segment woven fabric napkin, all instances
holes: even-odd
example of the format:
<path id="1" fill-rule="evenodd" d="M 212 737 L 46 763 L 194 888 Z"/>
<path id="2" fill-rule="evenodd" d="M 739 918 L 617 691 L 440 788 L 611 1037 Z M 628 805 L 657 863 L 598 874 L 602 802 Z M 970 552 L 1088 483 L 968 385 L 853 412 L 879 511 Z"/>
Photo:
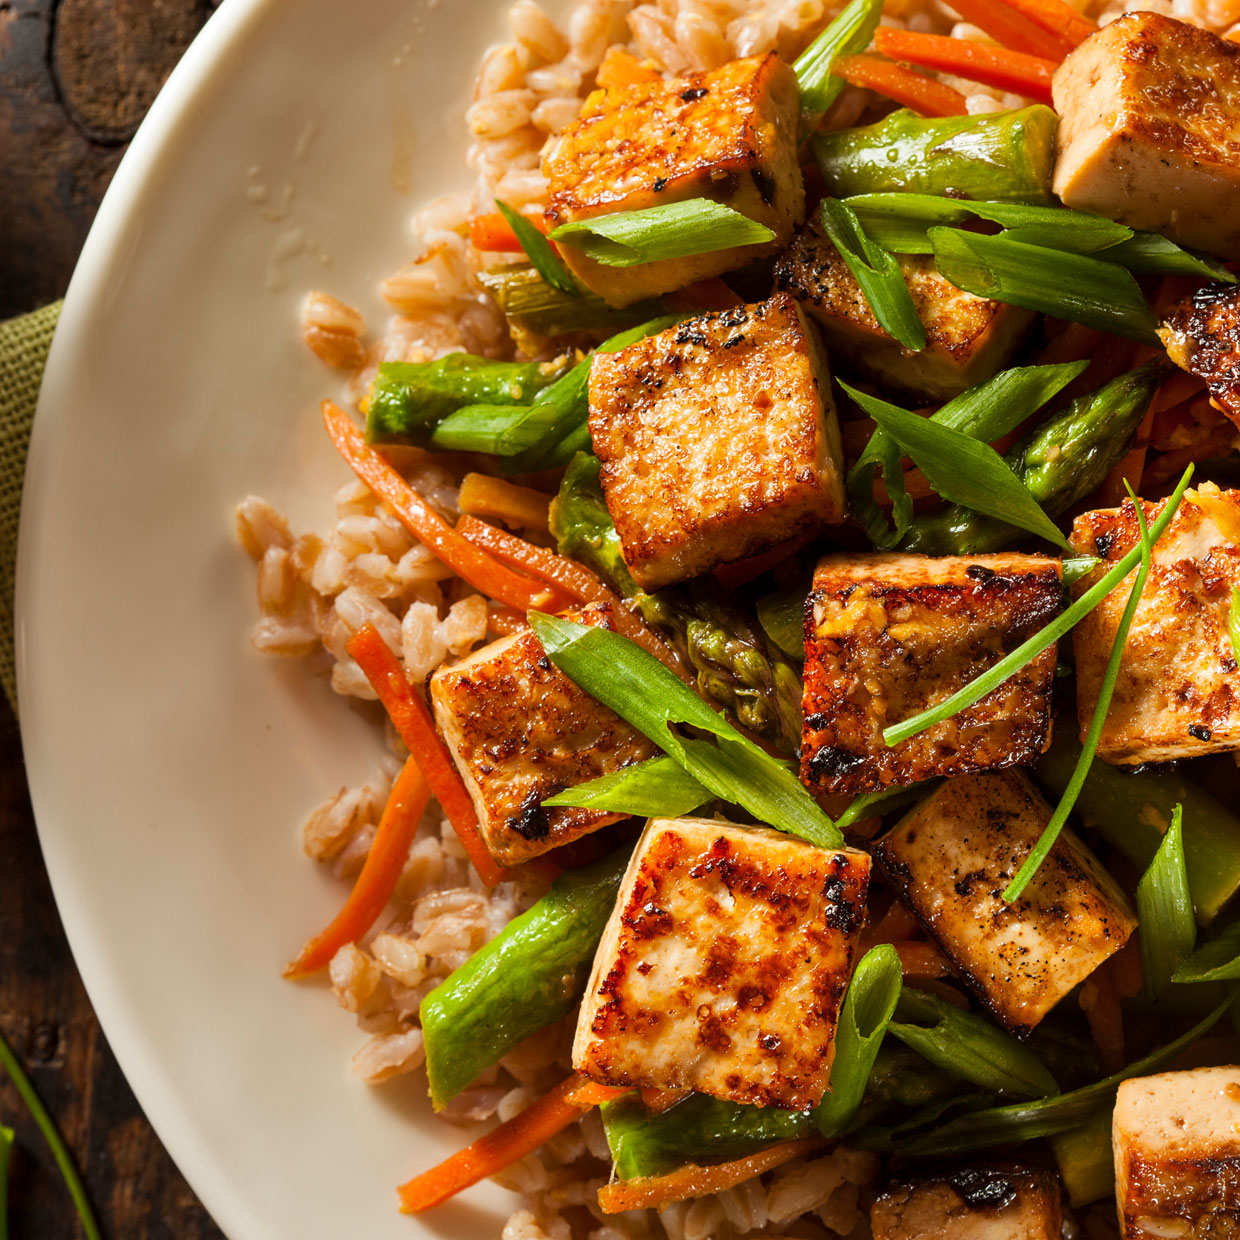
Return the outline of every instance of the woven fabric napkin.
<path id="1" fill-rule="evenodd" d="M 32 313 L 0 323 L 0 681 L 16 715 L 17 707 L 14 650 L 14 595 L 18 529 L 23 481 L 30 435 L 41 378 L 62 302 L 56 302 Z"/>

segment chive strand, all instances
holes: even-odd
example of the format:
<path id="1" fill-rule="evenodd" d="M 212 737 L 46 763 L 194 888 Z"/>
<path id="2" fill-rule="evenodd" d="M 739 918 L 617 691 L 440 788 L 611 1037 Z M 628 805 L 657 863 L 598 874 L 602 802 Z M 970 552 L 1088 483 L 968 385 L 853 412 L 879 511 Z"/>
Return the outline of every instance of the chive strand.
<path id="1" fill-rule="evenodd" d="M 15 1134 L 11 1128 L 0 1125 L 0 1240 L 8 1240 L 9 1235 L 7 1203 L 8 1173 L 9 1160 Z"/>

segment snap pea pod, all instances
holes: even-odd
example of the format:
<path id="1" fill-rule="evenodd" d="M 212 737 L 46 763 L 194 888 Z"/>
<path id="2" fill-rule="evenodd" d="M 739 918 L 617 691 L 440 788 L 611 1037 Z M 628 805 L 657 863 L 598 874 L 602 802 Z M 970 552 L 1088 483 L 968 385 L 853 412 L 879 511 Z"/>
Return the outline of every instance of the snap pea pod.
<path id="1" fill-rule="evenodd" d="M 623 847 L 588 868 L 563 874 L 534 906 L 515 920 L 423 999 L 420 1010 L 431 1096 L 438 1110 L 523 1039 L 566 1015 L 580 997 L 628 861 L 629 850 Z"/>

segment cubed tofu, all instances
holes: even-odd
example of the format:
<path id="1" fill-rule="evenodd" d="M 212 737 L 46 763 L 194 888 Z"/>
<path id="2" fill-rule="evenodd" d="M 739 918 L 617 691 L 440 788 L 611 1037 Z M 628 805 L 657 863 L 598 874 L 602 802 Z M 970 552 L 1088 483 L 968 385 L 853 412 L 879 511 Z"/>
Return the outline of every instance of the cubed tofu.
<path id="1" fill-rule="evenodd" d="M 1118 1211 L 1123 1240 L 1165 1240 L 1168 1236 L 1189 1240 L 1219 1240 L 1240 1235 L 1240 1066 L 1200 1068 L 1129 1079 L 1119 1086 L 1113 1117 L 1112 1140 L 1115 1163 Z"/>
<path id="2" fill-rule="evenodd" d="M 560 248 L 565 262 L 585 285 L 618 307 L 720 274 L 784 248 L 804 215 L 804 193 L 797 153 L 799 90 L 792 69 L 773 53 L 730 62 L 717 69 L 677 79 L 594 91 L 543 161 L 549 188 L 546 220 L 552 226 L 698 198 L 715 200 L 772 229 L 774 241 L 621 268 L 602 266 L 568 243 Z"/>
<path id="3" fill-rule="evenodd" d="M 919 351 L 908 350 L 881 328 L 860 288 L 836 247 L 813 223 L 799 233 L 790 249 L 776 262 L 775 287 L 791 293 L 817 322 L 836 365 L 847 373 L 871 379 L 932 402 L 945 401 L 998 372 L 1015 351 L 1034 316 L 1029 310 L 974 296 L 955 287 L 939 275 L 931 255 L 895 255 L 926 333 L 926 349 Z"/>
<path id="4" fill-rule="evenodd" d="M 541 808 L 541 802 L 558 792 L 656 755 L 657 747 L 553 666 L 532 631 L 525 630 L 479 649 L 457 663 L 439 668 L 430 678 L 429 693 L 436 722 L 474 802 L 487 847 L 501 864 L 516 864 L 589 833 L 624 816 L 572 807 Z M 582 623 L 613 629 L 608 607 L 598 605 L 565 615 Z"/>
<path id="5" fill-rule="evenodd" d="M 1181 368 L 1205 381 L 1213 404 L 1240 428 L 1240 286 L 1212 283 L 1200 288 L 1171 309 L 1158 332 L 1170 357 Z"/>
<path id="6" fill-rule="evenodd" d="M 1111 217 L 1134 228 L 1161 233 L 1182 244 L 1227 257 L 1240 256 L 1240 215 L 1234 208 L 1240 188 L 1240 47 L 1202 28 L 1152 12 L 1132 12 L 1118 18 L 1088 38 L 1064 59 L 1052 78 L 1054 104 L 1061 117 L 1057 135 L 1053 188 L 1066 206 Z"/>
<path id="7" fill-rule="evenodd" d="M 785 294 L 767 301 L 692 318 L 615 353 L 595 353 L 590 371 L 589 424 L 606 504 L 616 526 L 626 564 L 637 583 L 649 590 L 700 575 L 724 562 L 748 557 L 794 536 L 844 519 L 845 507 L 840 434 L 825 355 L 796 303 Z"/>
<path id="8" fill-rule="evenodd" d="M 1211 483 L 1186 493 L 1173 520 L 1154 549 L 1153 562 L 1125 644 L 1113 697 L 1099 741 L 1098 756 L 1118 766 L 1165 761 L 1240 748 L 1240 677 L 1228 630 L 1232 589 L 1240 586 L 1240 491 L 1222 491 Z M 1073 636 L 1076 663 L 1078 714 L 1082 738 L 1089 727 L 1104 674 L 1132 585 L 1131 575 L 1076 626 Z M 1077 586 L 1082 591 L 1139 542 L 1134 508 L 1130 499 L 1121 508 L 1089 511 L 1076 519 L 1070 541 L 1079 553 L 1099 557 L 1103 563 Z M 1147 523 L 1152 524 L 1165 504 L 1143 502 Z"/>
<path id="9" fill-rule="evenodd" d="M 1012 1167 L 963 1168 L 947 1176 L 894 1184 L 877 1197 L 871 1211 L 872 1240 L 1062 1240 L 1063 1215 L 1060 1187 L 1055 1175 L 1047 1170 Z"/>
<path id="10" fill-rule="evenodd" d="M 974 705 L 892 748 L 885 744 L 882 730 L 945 700 L 1054 618 L 1063 605 L 1060 561 L 1016 553 L 962 557 L 936 557 L 893 553 L 876 555 L 834 554 L 819 560 L 806 608 L 802 782 L 819 794 L 856 794 L 933 777 L 1031 763 L 1048 744 L 1056 650 L 1051 647 Z"/>
<path id="11" fill-rule="evenodd" d="M 850 977 L 855 940 L 864 921 L 870 862 L 867 854 L 847 849 L 825 850 L 772 830 L 695 818 L 651 819 L 633 856 L 597 954 L 578 1023 L 573 1052 L 573 1067 L 608 1085 L 696 1091 L 742 1103 L 801 1109 L 817 1104 L 828 1085 L 838 1010 Z"/>
<path id="12" fill-rule="evenodd" d="M 922 923 L 981 1002 L 1007 1030 L 1020 1034 L 1030 1032 L 1064 996 L 1125 944 L 1137 924 L 1124 894 L 1076 835 L 1065 829 L 1020 898 L 1008 904 L 1001 897 L 1050 819 L 1052 811 L 1024 774 L 1015 770 L 962 776 L 948 780 L 923 800 L 874 846 L 874 856 L 900 897 Z"/>

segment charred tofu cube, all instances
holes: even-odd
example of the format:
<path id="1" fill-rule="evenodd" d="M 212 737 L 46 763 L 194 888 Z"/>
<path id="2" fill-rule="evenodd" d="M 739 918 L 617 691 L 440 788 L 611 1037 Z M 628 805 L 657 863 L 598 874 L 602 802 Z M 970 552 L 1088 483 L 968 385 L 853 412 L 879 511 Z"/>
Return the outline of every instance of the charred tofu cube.
<path id="1" fill-rule="evenodd" d="M 721 563 L 750 556 L 803 532 L 843 520 L 845 508 L 840 435 L 825 355 L 794 300 L 783 294 L 765 302 L 698 316 L 617 352 L 594 354 L 590 372 L 589 423 L 606 504 L 618 531 L 624 559 L 637 584 L 649 590 L 703 574 Z"/>
<path id="2" fill-rule="evenodd" d="M 1053 99 L 1061 118 L 1057 134 L 1053 189 L 1067 206 L 1108 216 L 1132 227 L 1161 233 L 1180 243 L 1226 257 L 1240 256 L 1240 216 L 1234 206 L 1240 187 L 1240 47 L 1197 26 L 1151 12 L 1133 12 L 1118 18 L 1087 39 L 1065 58 L 1053 76 Z"/>
<path id="3" fill-rule="evenodd" d="M 799 92 L 793 70 L 774 54 L 733 61 L 717 69 L 678 79 L 594 91 L 543 161 L 549 188 L 547 222 L 555 225 L 700 198 L 715 200 L 770 228 L 776 237 L 770 242 L 621 268 L 602 266 L 568 243 L 560 248 L 565 262 L 585 285 L 618 307 L 720 274 L 784 248 L 804 215 L 804 192 L 797 155 Z"/>
<path id="4" fill-rule="evenodd" d="M 551 665 L 532 630 L 526 630 L 479 649 L 454 665 L 442 667 L 431 676 L 429 692 L 436 723 L 471 794 L 487 846 L 501 864 L 516 864 L 589 833 L 624 815 L 567 807 L 542 809 L 540 802 L 558 792 L 656 755 L 657 747 Z M 607 607 L 595 606 L 565 615 L 580 622 L 612 628 Z"/>
<path id="5" fill-rule="evenodd" d="M 1240 491 L 1221 491 L 1211 483 L 1186 493 L 1172 522 L 1153 550 L 1152 565 L 1124 649 L 1114 693 L 1098 745 L 1098 756 L 1118 766 L 1165 761 L 1240 748 L 1240 677 L 1228 630 L 1232 589 L 1240 586 Z M 1078 624 L 1073 634 L 1077 676 L 1078 714 L 1082 737 L 1088 728 L 1132 582 L 1130 576 Z M 1070 541 L 1080 553 L 1099 557 L 1103 563 L 1077 587 L 1083 589 L 1138 543 L 1139 529 L 1131 500 L 1120 508 L 1091 511 L 1076 518 Z M 1153 524 L 1164 504 L 1143 502 L 1147 522 Z"/>
<path id="6" fill-rule="evenodd" d="M 850 977 L 855 939 L 864 921 L 870 857 L 848 849 L 824 850 L 772 830 L 695 818 L 651 819 L 636 849 L 599 948 L 577 1028 L 573 1052 L 573 1067 L 608 1085 L 692 1090 L 743 1103 L 800 1110 L 818 1103 L 828 1085 L 838 1010 Z"/>
<path id="7" fill-rule="evenodd" d="M 993 375 L 1008 361 L 1034 317 L 1032 312 L 961 291 L 940 276 L 930 255 L 895 255 L 926 333 L 926 349 L 919 351 L 908 350 L 881 328 L 858 284 L 834 244 L 814 225 L 807 226 L 776 264 L 776 288 L 790 292 L 817 323 L 838 368 L 931 401 L 945 401 Z"/>
<path id="8" fill-rule="evenodd" d="M 1211 283 L 1201 287 L 1172 309 L 1158 331 L 1172 361 L 1184 370 L 1202 379 L 1206 383 L 1212 404 L 1240 428 L 1240 286 Z"/>
<path id="9" fill-rule="evenodd" d="M 1167 1236 L 1192 1240 L 1240 1235 L 1240 1067 L 1223 1066 L 1165 1073 L 1126 1080 L 1119 1087 L 1113 1117 L 1112 1141 L 1115 1163 L 1118 1211 L 1123 1240 L 1164 1240 Z"/>
<path id="10" fill-rule="evenodd" d="M 1048 744 L 1056 652 L 1053 646 L 974 705 L 892 748 L 882 738 L 884 729 L 944 701 L 1050 621 L 1061 609 L 1063 597 L 1059 561 L 1016 553 L 964 557 L 932 557 L 895 553 L 875 555 L 836 554 L 819 561 L 806 609 L 806 650 L 801 780 L 817 794 L 855 794 L 933 777 L 1031 763 Z"/>
<path id="11" fill-rule="evenodd" d="M 1062 1240 L 1063 1214 L 1060 1188 L 1056 1177 L 1049 1170 L 1014 1168 L 963 1168 L 941 1178 L 926 1178 L 892 1185 L 875 1200 L 871 1213 L 872 1240 Z"/>
<path id="12" fill-rule="evenodd" d="M 1065 995 L 1126 943 L 1137 923 L 1121 890 L 1072 831 L 1063 830 L 1050 854 L 1020 898 L 1008 905 L 1001 897 L 1052 816 L 1050 808 L 1022 772 L 1006 771 L 963 776 L 948 780 L 907 814 L 874 848 L 874 856 L 899 893 L 985 1007 L 1012 1033 L 1031 1031 Z"/>

